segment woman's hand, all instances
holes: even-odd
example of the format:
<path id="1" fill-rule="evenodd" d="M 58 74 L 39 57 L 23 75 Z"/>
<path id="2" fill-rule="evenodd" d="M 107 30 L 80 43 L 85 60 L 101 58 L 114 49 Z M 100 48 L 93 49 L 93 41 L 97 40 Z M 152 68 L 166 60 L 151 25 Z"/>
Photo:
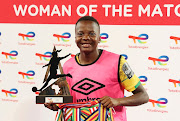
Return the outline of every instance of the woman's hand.
<path id="1" fill-rule="evenodd" d="M 105 96 L 99 99 L 100 102 L 103 106 L 108 108 L 118 106 L 119 104 L 119 102 L 117 98 L 112 98 L 108 96 Z"/>
<path id="2" fill-rule="evenodd" d="M 50 110 L 57 111 L 58 111 L 59 108 L 57 108 L 59 107 L 55 105 L 57 104 L 49 103 L 44 103 L 44 106 L 50 109 Z"/>

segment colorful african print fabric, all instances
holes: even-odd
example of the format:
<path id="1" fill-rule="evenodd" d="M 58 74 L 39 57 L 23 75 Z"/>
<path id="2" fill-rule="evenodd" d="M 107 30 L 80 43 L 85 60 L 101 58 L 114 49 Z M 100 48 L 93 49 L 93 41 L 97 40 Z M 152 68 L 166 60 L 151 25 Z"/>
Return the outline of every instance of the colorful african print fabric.
<path id="1" fill-rule="evenodd" d="M 57 112 L 56 121 L 114 121 L 112 113 L 112 109 L 110 108 L 108 109 L 104 107 L 103 106 L 102 104 L 97 102 L 98 101 L 90 101 L 86 103 L 67 104 L 64 104 L 60 106 L 59 104 L 59 106 L 61 109 Z"/>

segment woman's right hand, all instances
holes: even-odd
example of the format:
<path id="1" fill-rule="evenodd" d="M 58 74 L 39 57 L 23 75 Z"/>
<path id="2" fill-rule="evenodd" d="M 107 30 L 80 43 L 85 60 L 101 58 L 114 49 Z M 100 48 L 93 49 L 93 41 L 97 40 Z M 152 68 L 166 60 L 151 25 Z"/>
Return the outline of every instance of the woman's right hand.
<path id="1" fill-rule="evenodd" d="M 50 109 L 50 110 L 57 111 L 58 111 L 59 108 L 57 108 L 59 107 L 55 105 L 57 104 L 49 103 L 44 103 L 44 106 Z"/>

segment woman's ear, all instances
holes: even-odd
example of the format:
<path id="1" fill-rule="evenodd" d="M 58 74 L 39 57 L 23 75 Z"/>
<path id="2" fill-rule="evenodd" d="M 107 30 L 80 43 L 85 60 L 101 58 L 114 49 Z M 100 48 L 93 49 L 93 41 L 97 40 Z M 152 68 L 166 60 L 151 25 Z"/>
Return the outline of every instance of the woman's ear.
<path id="1" fill-rule="evenodd" d="M 101 41 L 101 37 L 100 35 L 98 43 L 102 42 Z"/>

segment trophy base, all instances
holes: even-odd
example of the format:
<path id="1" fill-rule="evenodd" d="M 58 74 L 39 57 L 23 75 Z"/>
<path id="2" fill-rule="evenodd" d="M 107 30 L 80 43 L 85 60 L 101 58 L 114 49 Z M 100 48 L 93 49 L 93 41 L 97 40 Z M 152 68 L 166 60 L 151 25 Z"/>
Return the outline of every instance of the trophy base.
<path id="1" fill-rule="evenodd" d="M 40 96 L 36 96 L 36 104 L 52 103 L 56 104 L 65 103 L 72 103 L 73 101 L 73 96 L 68 95 L 70 96 L 64 95 L 38 95 Z"/>

